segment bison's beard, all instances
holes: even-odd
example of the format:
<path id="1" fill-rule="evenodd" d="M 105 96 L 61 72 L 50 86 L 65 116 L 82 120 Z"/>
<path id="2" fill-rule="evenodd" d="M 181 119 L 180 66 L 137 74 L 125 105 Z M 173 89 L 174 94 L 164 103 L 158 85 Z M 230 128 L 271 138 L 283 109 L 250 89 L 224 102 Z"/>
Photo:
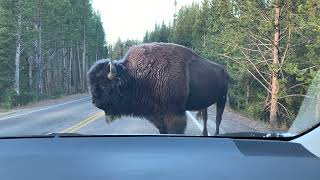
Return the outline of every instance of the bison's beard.
<path id="1" fill-rule="evenodd" d="M 121 117 L 121 116 L 113 114 L 115 113 L 113 111 L 112 113 L 110 106 L 111 108 L 110 104 L 109 107 L 105 102 L 101 101 L 101 99 L 96 98 L 92 97 L 93 101 L 92 102 L 94 106 L 104 111 L 105 113 L 105 119 L 107 123 L 108 124 L 109 124 L 115 120 L 116 119 Z"/>
<path id="2" fill-rule="evenodd" d="M 102 110 L 106 109 L 105 108 L 104 104 L 96 100 L 94 100 L 93 103 L 94 106 Z"/>
<path id="3" fill-rule="evenodd" d="M 111 123 L 117 119 L 118 119 L 122 116 L 115 115 L 117 116 L 113 115 L 108 115 L 105 111 L 105 118 L 107 123 L 110 124 Z"/>
<path id="4" fill-rule="evenodd" d="M 118 104 L 108 103 L 106 102 L 108 101 L 99 100 L 94 103 L 94 107 L 95 106 L 100 109 L 104 111 L 106 115 L 111 116 L 120 116 L 122 111 L 123 110 L 116 105 Z"/>

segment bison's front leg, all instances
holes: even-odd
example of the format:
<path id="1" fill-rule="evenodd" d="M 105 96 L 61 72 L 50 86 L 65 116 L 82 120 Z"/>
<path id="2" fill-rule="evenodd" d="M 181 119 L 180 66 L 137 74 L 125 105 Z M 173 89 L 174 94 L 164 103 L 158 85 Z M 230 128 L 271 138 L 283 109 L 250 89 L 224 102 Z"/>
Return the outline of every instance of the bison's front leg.
<path id="1" fill-rule="evenodd" d="M 185 113 L 179 113 L 181 114 L 176 113 L 178 114 L 170 114 L 164 115 L 164 117 L 163 118 L 166 129 L 169 134 L 184 134 L 186 127 L 187 123 L 187 119 Z"/>

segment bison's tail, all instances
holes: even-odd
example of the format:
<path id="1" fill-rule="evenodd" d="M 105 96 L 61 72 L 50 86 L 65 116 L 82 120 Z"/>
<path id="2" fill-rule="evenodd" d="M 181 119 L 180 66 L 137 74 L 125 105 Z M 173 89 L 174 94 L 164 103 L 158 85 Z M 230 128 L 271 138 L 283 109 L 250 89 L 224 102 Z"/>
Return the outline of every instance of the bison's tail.
<path id="1" fill-rule="evenodd" d="M 225 102 L 226 100 L 226 104 L 229 108 L 230 106 L 229 102 L 230 96 L 229 98 L 228 92 L 229 84 L 231 79 L 229 74 L 225 69 L 225 73 L 226 79 L 225 84 L 224 95 L 226 99 Z"/>
<path id="2" fill-rule="evenodd" d="M 205 118 L 207 118 L 208 113 L 207 112 L 207 108 L 203 108 L 205 109 L 198 110 L 196 114 L 196 119 L 200 121 L 201 120 L 205 120 Z"/>

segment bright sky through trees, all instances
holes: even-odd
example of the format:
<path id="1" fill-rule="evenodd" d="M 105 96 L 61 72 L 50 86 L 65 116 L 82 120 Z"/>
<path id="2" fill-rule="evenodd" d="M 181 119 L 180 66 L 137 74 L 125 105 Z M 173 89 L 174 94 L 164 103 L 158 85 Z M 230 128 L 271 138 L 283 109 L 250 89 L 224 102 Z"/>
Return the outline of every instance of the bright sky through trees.
<path id="1" fill-rule="evenodd" d="M 115 43 L 119 36 L 122 40 L 131 39 L 135 39 L 142 40 L 146 30 L 153 30 L 155 22 L 160 23 L 163 21 L 167 22 L 172 21 L 175 9 L 174 4 L 174 0 L 92 0 L 93 6 L 101 15 L 102 23 L 107 35 L 106 36 L 108 43 Z M 177 11 L 181 6 L 190 4 L 194 1 L 199 2 L 202 0 L 177 0 Z"/>

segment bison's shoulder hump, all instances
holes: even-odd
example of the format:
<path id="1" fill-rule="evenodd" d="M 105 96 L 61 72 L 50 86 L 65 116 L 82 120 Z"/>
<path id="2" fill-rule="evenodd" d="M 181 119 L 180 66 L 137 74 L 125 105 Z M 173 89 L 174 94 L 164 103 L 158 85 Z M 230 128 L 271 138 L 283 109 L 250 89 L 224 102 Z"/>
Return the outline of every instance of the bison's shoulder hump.
<path id="1" fill-rule="evenodd" d="M 178 45 L 170 43 L 147 43 L 145 44 L 137 45 L 130 48 L 128 52 L 124 58 L 123 59 L 124 62 L 135 66 L 139 65 L 141 67 L 146 65 L 150 67 L 151 68 L 155 68 L 159 66 L 167 66 L 165 65 L 173 66 L 176 64 L 186 64 L 192 60 L 196 55 L 193 51 L 185 47 Z"/>

